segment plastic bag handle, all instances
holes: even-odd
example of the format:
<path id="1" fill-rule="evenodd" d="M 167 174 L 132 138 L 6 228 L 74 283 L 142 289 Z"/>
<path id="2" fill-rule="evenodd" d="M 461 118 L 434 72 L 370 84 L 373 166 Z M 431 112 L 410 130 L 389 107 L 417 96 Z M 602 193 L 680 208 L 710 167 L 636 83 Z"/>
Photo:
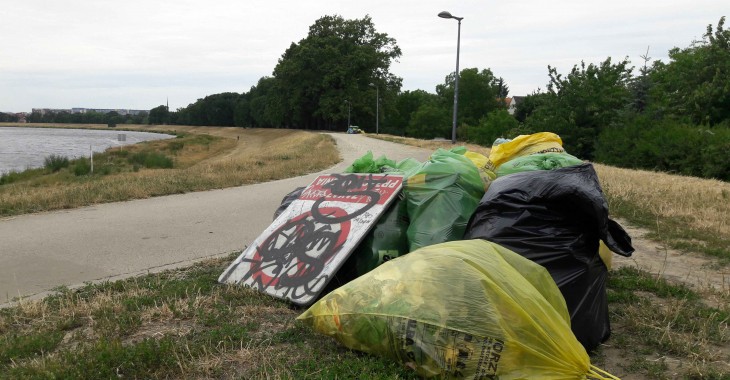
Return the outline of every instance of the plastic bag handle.
<path id="1" fill-rule="evenodd" d="M 619 380 L 621 379 L 617 377 L 591 364 L 589 372 L 587 374 L 587 378 L 589 379 L 604 380 Z"/>

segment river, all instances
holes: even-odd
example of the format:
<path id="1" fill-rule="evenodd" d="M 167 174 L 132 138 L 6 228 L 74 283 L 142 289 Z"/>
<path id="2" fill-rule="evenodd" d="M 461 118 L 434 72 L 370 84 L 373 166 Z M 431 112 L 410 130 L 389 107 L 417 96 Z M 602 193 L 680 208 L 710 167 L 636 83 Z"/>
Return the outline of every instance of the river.
<path id="1" fill-rule="evenodd" d="M 31 168 L 43 167 L 45 158 L 51 155 L 58 155 L 70 158 L 89 157 L 90 151 L 97 152 L 102 152 L 110 148 L 133 144 L 146 141 L 173 138 L 174 136 L 164 134 L 132 131 L 46 128 L 0 127 L 0 175 L 14 171 L 18 172 Z"/>

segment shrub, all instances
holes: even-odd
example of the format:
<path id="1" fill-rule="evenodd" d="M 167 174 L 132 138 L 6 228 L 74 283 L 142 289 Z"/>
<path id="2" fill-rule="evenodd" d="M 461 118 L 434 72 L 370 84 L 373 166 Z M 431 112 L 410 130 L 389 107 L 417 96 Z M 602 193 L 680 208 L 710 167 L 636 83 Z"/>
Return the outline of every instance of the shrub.
<path id="1" fill-rule="evenodd" d="M 727 159 L 727 152 L 730 148 L 730 128 L 722 127 L 709 129 L 703 126 L 694 126 L 668 120 L 658 121 L 638 116 L 625 126 L 617 126 L 604 129 L 597 139 L 596 152 L 596 160 L 603 163 L 622 167 L 655 170 L 707 178 L 714 178 L 726 181 L 730 180 L 730 163 Z"/>
<path id="2" fill-rule="evenodd" d="M 73 172 L 76 176 L 80 176 L 89 174 L 91 171 L 91 167 L 89 163 L 86 159 L 80 159 L 75 161 L 73 168 Z"/>
<path id="3" fill-rule="evenodd" d="M 44 159 L 44 167 L 52 172 L 57 172 L 64 168 L 69 167 L 69 159 L 63 156 L 52 154 Z"/>
<path id="4" fill-rule="evenodd" d="M 173 161 L 168 157 L 163 154 L 154 152 L 150 153 L 146 152 L 140 152 L 134 154 L 128 158 L 129 163 L 135 166 L 142 166 L 146 168 L 173 168 Z"/>

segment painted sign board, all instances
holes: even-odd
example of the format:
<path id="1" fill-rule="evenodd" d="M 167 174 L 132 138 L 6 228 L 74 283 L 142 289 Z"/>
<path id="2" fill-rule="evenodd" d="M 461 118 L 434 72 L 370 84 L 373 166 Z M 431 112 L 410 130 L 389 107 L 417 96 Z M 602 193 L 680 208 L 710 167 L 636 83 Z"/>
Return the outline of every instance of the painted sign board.
<path id="1" fill-rule="evenodd" d="M 304 306 L 311 304 L 385 211 L 401 189 L 403 180 L 402 176 L 387 174 L 332 174 L 318 176 L 288 208 L 277 217 L 270 226 L 250 244 L 219 278 L 219 282 L 241 284 L 282 299 Z"/>

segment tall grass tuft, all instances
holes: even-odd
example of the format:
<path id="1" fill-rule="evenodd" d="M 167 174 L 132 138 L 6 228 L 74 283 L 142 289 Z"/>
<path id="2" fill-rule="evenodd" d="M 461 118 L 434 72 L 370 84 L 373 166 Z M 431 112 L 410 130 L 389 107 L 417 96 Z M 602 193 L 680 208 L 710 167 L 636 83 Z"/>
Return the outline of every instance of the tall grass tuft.
<path id="1" fill-rule="evenodd" d="M 68 167 L 70 162 L 68 158 L 63 156 L 59 155 L 52 154 L 44 159 L 44 167 L 54 173 L 59 171 L 64 168 Z"/>
<path id="2" fill-rule="evenodd" d="M 129 157 L 128 160 L 132 165 L 138 165 L 142 166 L 146 168 L 159 168 L 168 169 L 173 167 L 173 160 L 161 153 L 155 152 L 139 152 Z"/>
<path id="3" fill-rule="evenodd" d="M 85 159 L 79 159 L 74 162 L 74 164 L 72 168 L 73 173 L 77 176 L 81 176 L 89 174 L 91 171 L 91 167 L 89 162 Z"/>

